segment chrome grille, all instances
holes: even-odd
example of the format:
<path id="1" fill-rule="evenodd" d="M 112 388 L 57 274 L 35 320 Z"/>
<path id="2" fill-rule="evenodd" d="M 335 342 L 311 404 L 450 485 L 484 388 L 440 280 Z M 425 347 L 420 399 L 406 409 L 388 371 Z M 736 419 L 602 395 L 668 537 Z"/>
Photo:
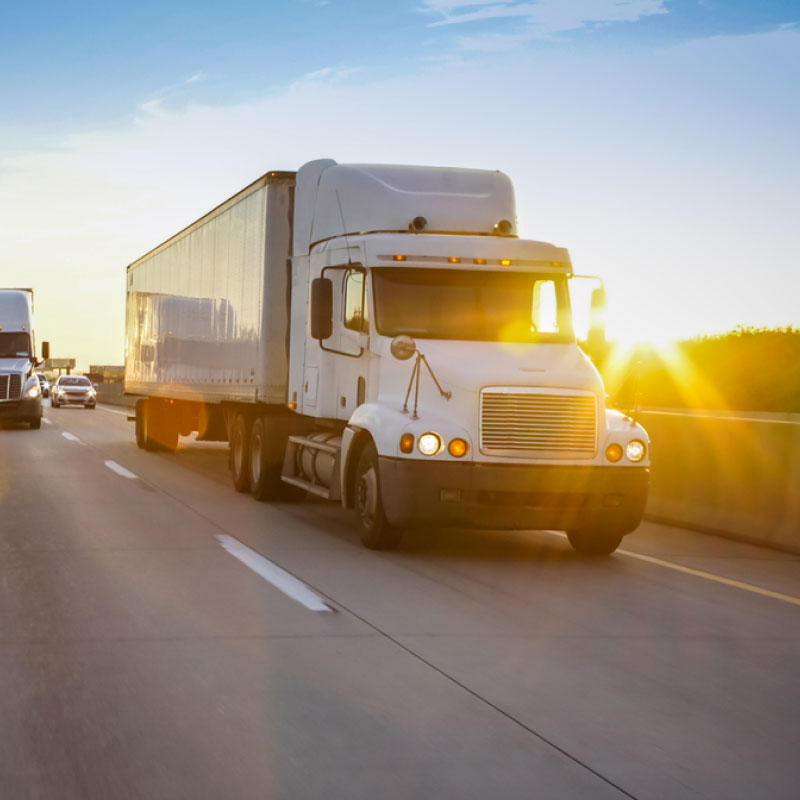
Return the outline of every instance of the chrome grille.
<path id="1" fill-rule="evenodd" d="M 520 387 L 490 387 L 481 392 L 481 451 L 487 454 L 523 457 L 587 458 L 595 455 L 597 444 L 597 410 L 595 394 L 587 392 L 560 390 L 525 389 Z"/>
<path id="2" fill-rule="evenodd" d="M 17 374 L 6 375 L 0 375 L 0 400 L 19 400 L 21 396 L 21 376 Z"/>

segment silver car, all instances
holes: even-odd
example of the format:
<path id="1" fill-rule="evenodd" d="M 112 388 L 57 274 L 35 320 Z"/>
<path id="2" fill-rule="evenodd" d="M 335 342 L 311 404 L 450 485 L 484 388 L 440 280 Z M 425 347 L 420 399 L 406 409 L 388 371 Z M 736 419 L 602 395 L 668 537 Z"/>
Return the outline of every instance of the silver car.
<path id="1" fill-rule="evenodd" d="M 81 376 L 61 375 L 51 389 L 51 406 L 55 408 L 72 405 L 82 405 L 86 408 L 94 409 L 96 405 L 96 391 L 88 378 Z"/>

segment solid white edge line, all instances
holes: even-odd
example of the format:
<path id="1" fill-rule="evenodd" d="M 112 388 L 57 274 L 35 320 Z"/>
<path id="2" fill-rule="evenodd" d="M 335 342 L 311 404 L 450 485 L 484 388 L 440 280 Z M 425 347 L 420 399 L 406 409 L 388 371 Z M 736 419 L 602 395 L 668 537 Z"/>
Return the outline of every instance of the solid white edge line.
<path id="1" fill-rule="evenodd" d="M 619 555 L 655 565 L 712 582 L 728 586 L 759 595 L 782 601 L 789 604 L 800 606 L 800 598 L 771 590 L 741 581 L 725 577 L 703 570 L 696 569 L 658 558 L 624 549 L 619 548 L 614 552 Z M 546 530 L 545 533 L 567 539 L 566 534 L 551 530 Z"/>
<path id="2" fill-rule="evenodd" d="M 77 436 L 69 432 L 64 431 L 66 432 L 62 432 L 62 436 L 70 441 L 72 441 L 79 444 L 84 445 L 85 443 L 80 440 Z"/>
<path id="3" fill-rule="evenodd" d="M 289 597 L 310 610 L 328 612 L 332 610 L 322 599 L 308 588 L 305 584 L 260 554 L 245 545 L 234 537 L 219 533 L 216 537 L 225 550 L 278 589 Z"/>
<path id="4" fill-rule="evenodd" d="M 128 470 L 113 460 L 104 461 L 105 466 L 114 472 L 126 478 L 135 479 L 139 476 Z"/>
<path id="5" fill-rule="evenodd" d="M 128 417 L 128 413 L 133 413 L 133 408 L 130 409 L 130 412 L 125 412 L 119 411 L 115 409 L 108 408 L 98 402 L 97 409 L 110 413 Z"/>

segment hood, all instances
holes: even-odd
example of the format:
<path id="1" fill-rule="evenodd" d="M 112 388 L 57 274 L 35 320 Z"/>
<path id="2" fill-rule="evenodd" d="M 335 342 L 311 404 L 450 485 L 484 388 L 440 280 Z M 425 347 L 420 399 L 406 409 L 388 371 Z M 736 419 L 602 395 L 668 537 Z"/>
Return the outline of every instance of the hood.
<path id="1" fill-rule="evenodd" d="M 423 353 L 444 390 L 476 391 L 487 386 L 543 386 L 592 391 L 603 396 L 603 386 L 598 372 L 581 350 L 574 344 L 538 344 L 429 340 L 417 340 L 418 350 Z M 381 354 L 385 359 L 383 369 L 410 374 L 414 361 L 400 362 L 393 357 L 389 349 L 390 341 L 382 342 Z"/>
<path id="2" fill-rule="evenodd" d="M 0 358 L 0 374 L 5 374 L 14 373 L 18 374 L 22 373 L 27 374 L 31 367 L 31 360 L 26 357 L 14 357 L 12 358 Z"/>

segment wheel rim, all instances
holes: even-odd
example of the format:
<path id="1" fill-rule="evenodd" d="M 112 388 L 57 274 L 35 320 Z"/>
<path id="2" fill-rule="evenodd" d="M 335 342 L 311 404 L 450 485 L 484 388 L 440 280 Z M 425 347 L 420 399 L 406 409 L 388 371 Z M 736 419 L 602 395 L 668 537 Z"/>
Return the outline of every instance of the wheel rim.
<path id="1" fill-rule="evenodd" d="M 366 528 L 371 528 L 374 522 L 377 510 L 377 475 L 374 467 L 371 467 L 360 476 L 357 489 L 357 509 L 363 524 Z"/>
<path id="2" fill-rule="evenodd" d="M 256 431 L 253 435 L 251 441 L 251 473 L 253 481 L 256 485 L 260 480 L 262 443 L 260 432 Z"/>

